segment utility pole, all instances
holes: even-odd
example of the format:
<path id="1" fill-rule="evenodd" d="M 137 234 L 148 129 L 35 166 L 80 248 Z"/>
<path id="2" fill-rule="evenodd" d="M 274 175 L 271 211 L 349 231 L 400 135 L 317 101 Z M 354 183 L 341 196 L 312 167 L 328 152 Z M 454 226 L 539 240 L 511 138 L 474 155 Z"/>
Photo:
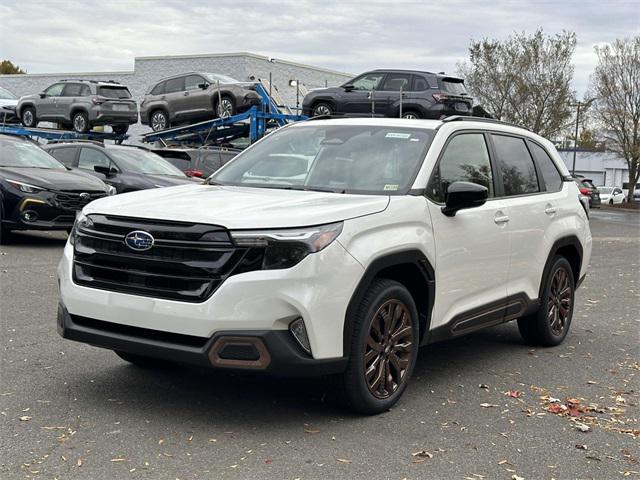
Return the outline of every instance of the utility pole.
<path id="1" fill-rule="evenodd" d="M 577 103 L 569 104 L 570 107 L 577 107 L 576 121 L 574 139 L 573 159 L 572 166 L 571 174 L 575 176 L 576 159 L 576 155 L 578 146 L 578 134 L 580 118 L 581 108 L 588 108 L 594 99 L 589 99 L 588 101 L 582 102 L 578 101 Z"/>

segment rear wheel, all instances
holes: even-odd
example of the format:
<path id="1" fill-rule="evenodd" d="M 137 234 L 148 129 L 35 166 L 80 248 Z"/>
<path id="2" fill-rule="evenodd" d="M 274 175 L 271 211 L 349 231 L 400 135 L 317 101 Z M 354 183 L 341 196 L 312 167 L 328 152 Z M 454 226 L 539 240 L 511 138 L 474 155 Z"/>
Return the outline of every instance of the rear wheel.
<path id="1" fill-rule="evenodd" d="M 549 346 L 556 346 L 563 342 L 569 330 L 573 313 L 575 290 L 575 282 L 570 264 L 565 257 L 557 256 L 553 258 L 553 263 L 549 273 L 541 300 L 541 305 L 538 311 L 531 315 L 518 319 L 518 328 L 525 342 L 536 345 Z"/>
<path id="2" fill-rule="evenodd" d="M 334 111 L 331 105 L 325 102 L 320 102 L 315 104 L 312 110 L 311 117 L 323 116 L 328 116 L 333 115 Z"/>
<path id="3" fill-rule="evenodd" d="M 403 112 L 402 117 L 402 118 L 409 119 L 420 119 L 421 117 L 419 113 L 410 110 L 410 111 Z"/>
<path id="4" fill-rule="evenodd" d="M 21 121 L 24 126 L 29 128 L 33 128 L 37 126 L 37 121 L 35 109 L 32 107 L 28 107 L 23 110 L 21 116 Z"/>
<path id="5" fill-rule="evenodd" d="M 78 133 L 87 133 L 90 128 L 88 116 L 85 112 L 78 112 L 73 115 L 72 120 L 72 126 L 74 131 Z"/>
<path id="6" fill-rule="evenodd" d="M 170 127 L 169 121 L 166 113 L 162 110 L 155 110 L 150 116 L 150 125 L 153 131 L 158 131 L 166 129 Z"/>
<path id="7" fill-rule="evenodd" d="M 376 414 L 387 410 L 396 403 L 406 388 L 417 358 L 419 334 L 418 315 L 414 300 L 408 290 L 400 283 L 385 279 L 377 279 L 369 288 L 356 314 L 348 366 L 343 376 L 343 383 L 346 400 L 353 410 L 366 414 Z"/>

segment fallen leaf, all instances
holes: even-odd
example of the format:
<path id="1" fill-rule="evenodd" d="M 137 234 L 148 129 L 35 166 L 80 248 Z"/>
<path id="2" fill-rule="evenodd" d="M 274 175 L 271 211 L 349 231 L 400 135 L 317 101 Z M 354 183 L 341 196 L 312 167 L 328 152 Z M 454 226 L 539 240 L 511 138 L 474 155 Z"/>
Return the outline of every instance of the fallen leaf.
<path id="1" fill-rule="evenodd" d="M 412 456 L 416 457 L 429 458 L 429 459 L 433 458 L 433 455 L 431 453 L 424 450 L 423 450 L 416 452 L 412 453 Z"/>
<path id="2" fill-rule="evenodd" d="M 20 416 L 19 419 L 21 421 L 28 421 L 32 419 L 34 417 L 28 416 L 24 415 L 26 416 Z"/>
<path id="3" fill-rule="evenodd" d="M 587 445 L 580 444 L 576 444 L 575 447 L 576 449 L 587 450 Z"/>
<path id="4" fill-rule="evenodd" d="M 76 464 L 76 466 L 81 467 L 83 463 L 82 459 L 77 459 Z"/>
<path id="5" fill-rule="evenodd" d="M 114 458 L 109 461 L 116 463 L 118 462 L 122 462 L 126 461 L 126 458 Z"/>
<path id="6" fill-rule="evenodd" d="M 479 384 L 479 388 L 484 389 L 489 389 L 489 386 L 485 384 Z"/>
<path id="7" fill-rule="evenodd" d="M 576 429 L 582 432 L 587 432 L 591 431 L 591 429 L 588 425 L 578 422 L 576 422 L 574 426 Z"/>
<path id="8" fill-rule="evenodd" d="M 511 478 L 513 480 L 525 480 L 524 478 L 519 476 L 515 474 L 513 474 Z"/>
<path id="9" fill-rule="evenodd" d="M 502 465 L 510 463 L 508 461 L 508 460 L 505 459 L 500 461 L 499 460 L 498 465 Z"/>
<path id="10" fill-rule="evenodd" d="M 523 393 L 523 392 L 518 391 L 514 390 L 514 391 L 509 390 L 509 391 L 504 392 L 504 395 L 513 398 L 518 398 L 522 397 Z"/>
<path id="11" fill-rule="evenodd" d="M 349 464 L 353 462 L 352 461 L 348 459 L 346 459 L 338 458 L 337 461 L 341 463 L 345 463 Z"/>
<path id="12" fill-rule="evenodd" d="M 481 403 L 480 406 L 484 408 L 487 408 L 498 407 L 499 405 L 487 403 Z"/>
<path id="13" fill-rule="evenodd" d="M 308 434 L 315 434 L 320 433 L 320 430 L 308 429 L 304 429 L 304 432 Z"/>
<path id="14" fill-rule="evenodd" d="M 267 459 L 264 461 L 266 462 L 264 463 L 269 465 L 273 463 L 273 460 L 271 459 Z"/>

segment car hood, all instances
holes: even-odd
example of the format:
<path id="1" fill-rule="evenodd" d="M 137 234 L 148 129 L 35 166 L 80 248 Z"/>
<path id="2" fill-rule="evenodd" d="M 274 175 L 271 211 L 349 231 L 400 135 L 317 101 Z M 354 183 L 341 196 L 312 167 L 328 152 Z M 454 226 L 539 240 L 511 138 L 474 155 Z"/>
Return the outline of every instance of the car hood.
<path id="1" fill-rule="evenodd" d="M 182 177 L 167 175 L 155 175 L 145 174 L 143 178 L 150 179 L 155 185 L 169 186 L 173 186 L 187 184 L 191 184 L 195 182 L 188 177 Z M 204 180 L 200 179 L 200 183 Z"/>
<path id="2" fill-rule="evenodd" d="M 177 187 L 139 191 L 96 200 L 84 209 L 85 214 L 97 213 L 142 218 L 193 222 L 220 225 L 230 229 L 252 229 L 297 227 L 330 223 L 384 211 L 389 203 L 389 196 L 360 195 L 245 187 L 201 185 L 189 185 Z"/>
<path id="3" fill-rule="evenodd" d="M 75 171 L 69 171 L 64 169 L 27 168 L 23 167 L 0 167 L 0 177 L 22 182 L 52 190 L 100 191 L 104 193 L 107 189 L 106 185 L 101 180 L 90 175 Z"/>

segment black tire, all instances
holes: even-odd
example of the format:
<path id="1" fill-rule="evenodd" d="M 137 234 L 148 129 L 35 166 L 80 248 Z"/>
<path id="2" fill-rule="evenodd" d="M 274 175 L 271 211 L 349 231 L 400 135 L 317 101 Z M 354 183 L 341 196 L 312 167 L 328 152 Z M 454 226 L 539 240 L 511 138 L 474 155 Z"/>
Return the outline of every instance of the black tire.
<path id="1" fill-rule="evenodd" d="M 33 128 L 37 127 L 38 120 L 37 120 L 35 108 L 31 107 L 27 107 L 22 110 L 21 115 L 21 119 L 22 125 L 28 128 Z"/>
<path id="2" fill-rule="evenodd" d="M 376 414 L 386 411 L 396 403 L 405 390 L 416 362 L 419 342 L 418 312 L 414 301 L 408 290 L 401 284 L 395 281 L 386 279 L 376 279 L 369 288 L 358 309 L 355 317 L 348 364 L 342 378 L 345 401 L 351 409 L 363 414 Z M 366 375 L 368 361 L 372 375 Z M 391 315 L 391 324 L 384 321 Z M 404 370 L 396 367 L 404 364 Z"/>
<path id="3" fill-rule="evenodd" d="M 215 106 L 214 111 L 217 118 L 227 118 L 236 114 L 237 113 L 233 99 L 227 95 L 222 96 L 219 102 L 216 94 L 214 102 Z"/>
<path id="4" fill-rule="evenodd" d="M 551 346 L 556 346 L 562 343 L 569 330 L 573 314 L 575 297 L 575 282 L 571 266 L 565 257 L 555 256 L 552 261 L 552 266 L 546 279 L 539 310 L 535 313 L 518 319 L 518 327 L 521 335 L 525 342 L 532 345 Z M 564 290 L 568 289 L 565 297 Z"/>
<path id="5" fill-rule="evenodd" d="M 149 124 L 153 131 L 159 131 L 167 129 L 171 127 L 168 116 L 164 110 L 158 109 L 150 113 L 149 118 Z"/>
<path id="6" fill-rule="evenodd" d="M 90 129 L 89 121 L 88 116 L 85 112 L 80 111 L 75 113 L 72 117 L 72 126 L 73 130 L 77 133 L 87 133 Z"/>
<path id="7" fill-rule="evenodd" d="M 609 205 L 613 205 L 614 203 L 613 199 L 610 199 L 609 201 Z"/>
<path id="8" fill-rule="evenodd" d="M 113 133 L 118 135 L 122 135 L 126 134 L 129 128 L 129 125 L 113 125 L 112 127 Z"/>
<path id="9" fill-rule="evenodd" d="M 333 106 L 326 102 L 319 102 L 313 105 L 311 113 L 311 117 L 324 116 L 329 116 L 335 113 Z"/>
<path id="10" fill-rule="evenodd" d="M 141 355 L 134 354 L 126 352 L 114 350 L 114 352 L 117 356 L 126 361 L 137 366 L 148 368 L 165 368 L 172 365 L 171 363 L 165 360 L 155 358 Z"/>
<path id="11" fill-rule="evenodd" d="M 407 112 L 403 111 L 402 118 L 409 119 L 421 119 L 422 117 L 419 113 L 413 110 L 408 110 Z"/>
<path id="12" fill-rule="evenodd" d="M 2 216 L 1 207 L 0 209 L 0 245 L 8 244 L 7 243 L 10 235 L 10 231 L 7 227 L 2 224 Z"/>

